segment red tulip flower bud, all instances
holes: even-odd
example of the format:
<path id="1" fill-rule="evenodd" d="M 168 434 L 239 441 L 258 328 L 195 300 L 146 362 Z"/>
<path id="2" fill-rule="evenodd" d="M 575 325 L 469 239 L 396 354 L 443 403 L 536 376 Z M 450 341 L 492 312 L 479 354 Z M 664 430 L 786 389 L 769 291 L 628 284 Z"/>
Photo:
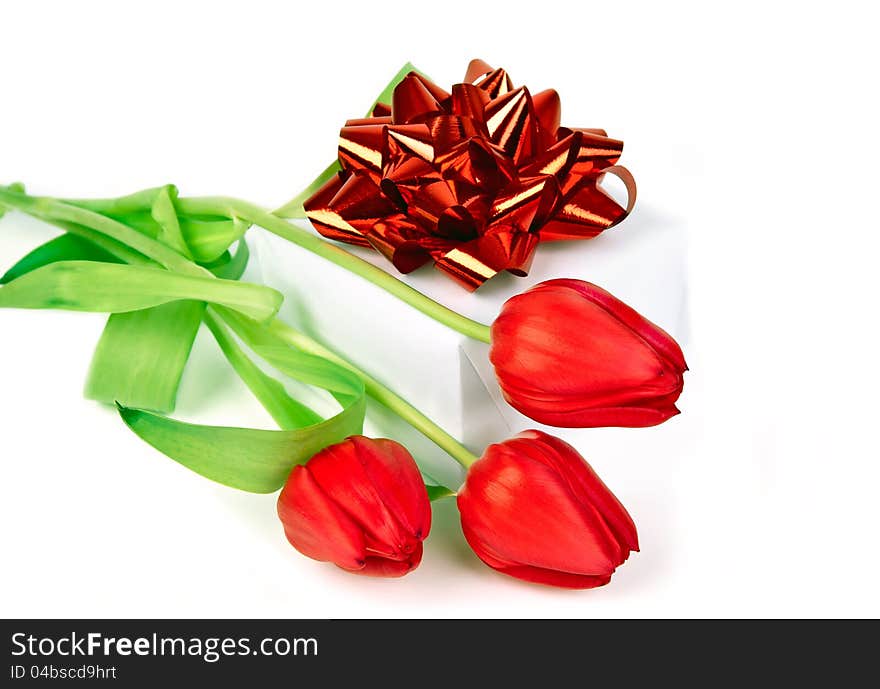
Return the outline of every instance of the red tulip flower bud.
<path id="1" fill-rule="evenodd" d="M 671 336 L 606 291 L 588 282 L 568 279 L 557 279 L 541 283 L 507 301 L 492 326 L 490 358 L 505 398 L 517 410 L 538 422 L 561 427 L 590 427 L 613 426 L 640 427 L 656 425 L 679 413 L 675 403 L 683 389 L 683 373 L 687 368 L 681 349 Z"/>
<path id="2" fill-rule="evenodd" d="M 635 525 L 626 510 L 576 450 L 562 440 L 532 429 L 500 444 L 491 445 L 480 459 L 471 466 L 458 498 L 463 533 L 471 547 L 483 562 L 502 573 L 527 581 L 569 588 L 591 588 L 607 584 L 616 568 L 628 558 L 630 552 L 639 550 Z"/>
<path id="3" fill-rule="evenodd" d="M 317 453 L 305 464 L 294 468 L 279 497 L 278 512 L 289 541 L 298 551 L 316 560 L 332 562 L 341 568 L 354 573 L 382 577 L 400 577 L 416 568 L 422 559 L 423 545 L 431 526 L 431 508 L 425 485 L 415 462 L 405 447 L 391 440 L 352 436 Z"/>

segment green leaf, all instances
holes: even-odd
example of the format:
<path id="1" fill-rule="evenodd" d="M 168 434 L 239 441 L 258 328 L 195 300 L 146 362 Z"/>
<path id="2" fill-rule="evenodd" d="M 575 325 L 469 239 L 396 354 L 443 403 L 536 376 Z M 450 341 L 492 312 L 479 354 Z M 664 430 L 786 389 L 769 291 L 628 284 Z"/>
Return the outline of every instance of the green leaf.
<path id="1" fill-rule="evenodd" d="M 456 492 L 449 488 L 442 485 L 427 473 L 421 470 L 422 477 L 427 489 L 429 500 L 432 501 L 438 500 L 447 497 L 452 497 L 456 495 Z"/>
<path id="2" fill-rule="evenodd" d="M 255 345 L 252 350 L 279 371 L 295 379 L 344 396 L 357 396 L 364 393 L 364 382 L 354 373 L 326 359 L 299 351 L 287 346 L 269 346 Z"/>
<path id="3" fill-rule="evenodd" d="M 188 215 L 181 213 L 178 201 L 178 190 L 173 184 L 139 191 L 123 197 L 104 199 L 79 199 L 65 200 L 66 203 L 104 215 L 127 225 L 200 263 L 210 263 L 220 258 L 229 247 L 243 236 L 250 224 L 240 219 L 223 215 Z"/>
<path id="4" fill-rule="evenodd" d="M 122 197 L 91 199 L 65 199 L 64 203 L 73 205 L 105 215 L 118 218 L 136 213 L 149 213 L 157 195 L 164 190 L 176 197 L 177 191 L 173 184 L 144 189 Z"/>
<path id="5" fill-rule="evenodd" d="M 159 268 L 80 261 L 63 261 L 44 266 L 14 280 L 0 289 L 0 307 L 35 308 L 61 308 L 71 310 L 105 312 L 127 312 L 184 299 L 207 301 L 227 306 L 259 321 L 270 320 L 277 312 L 283 298 L 279 292 L 268 287 L 235 281 L 174 273 Z"/>
<path id="6" fill-rule="evenodd" d="M 168 246 L 176 250 L 186 257 L 192 260 L 193 256 L 182 234 L 171 192 L 168 187 L 164 187 L 156 194 L 151 207 L 151 216 L 160 228 L 156 238 Z M 176 189 L 172 188 L 173 192 L 176 198 Z"/>
<path id="7" fill-rule="evenodd" d="M 238 280 L 244 272 L 250 259 L 249 247 L 243 237 L 239 242 L 238 246 L 234 254 L 231 254 L 227 251 L 218 259 L 214 262 L 205 266 L 219 278 L 230 280 Z"/>
<path id="8" fill-rule="evenodd" d="M 59 261 L 72 260 L 82 260 L 120 263 L 115 256 L 87 239 L 69 233 L 65 233 L 54 238 L 33 250 L 20 260 L 0 278 L 0 285 L 5 284 L 25 274 L 45 265 Z"/>
<path id="9" fill-rule="evenodd" d="M 206 315 L 205 321 L 222 351 L 238 375 L 283 430 L 290 430 L 316 424 L 323 418 L 306 406 L 291 397 L 281 383 L 265 373 L 249 359 L 231 337 L 226 328 L 219 320 L 210 313 Z"/>
<path id="10" fill-rule="evenodd" d="M 181 422 L 145 411 L 119 406 L 119 411 L 125 423 L 145 441 L 171 458 L 203 476 L 228 486 L 256 493 L 269 493 L 281 488 L 293 467 L 306 462 L 316 453 L 326 446 L 340 442 L 349 435 L 361 434 L 366 400 L 362 397 L 331 419 L 300 429 L 278 431 L 199 425 Z"/>
<path id="11" fill-rule="evenodd" d="M 93 356 L 84 392 L 86 398 L 108 403 L 117 402 L 126 406 L 165 412 L 173 411 L 181 378 L 205 311 L 205 302 L 186 300 L 172 302 L 147 309 L 113 314 L 109 317 Z"/>
<path id="12" fill-rule="evenodd" d="M 317 386 L 329 391 L 344 405 L 350 397 L 357 397 L 364 394 L 364 383 L 358 375 L 340 365 L 320 356 L 309 354 L 293 348 L 281 338 L 252 320 L 220 307 L 217 310 L 236 333 L 255 352 L 279 371 L 301 382 Z"/>
<path id="13" fill-rule="evenodd" d="M 239 219 L 232 219 L 221 216 L 184 216 L 179 217 L 181 231 L 188 247 L 189 247 L 195 260 L 201 263 L 205 263 L 217 260 L 232 244 L 242 238 L 251 224 Z"/>
<path id="14" fill-rule="evenodd" d="M 0 189 L 3 189 L 17 193 L 25 193 L 25 188 L 22 183 L 16 182 L 4 187 L 0 185 Z M 0 203 L 0 219 L 2 219 L 8 209 L 4 204 Z"/>
<path id="15" fill-rule="evenodd" d="M 147 309 L 110 315 L 92 359 L 84 393 L 87 398 L 109 403 L 118 402 L 126 406 L 167 413 L 173 411 L 181 378 L 205 312 L 205 302 L 179 301 Z M 234 280 L 241 276 L 250 256 L 246 242 L 242 238 L 234 255 L 226 252 L 221 262 L 210 269 L 219 277 Z"/>

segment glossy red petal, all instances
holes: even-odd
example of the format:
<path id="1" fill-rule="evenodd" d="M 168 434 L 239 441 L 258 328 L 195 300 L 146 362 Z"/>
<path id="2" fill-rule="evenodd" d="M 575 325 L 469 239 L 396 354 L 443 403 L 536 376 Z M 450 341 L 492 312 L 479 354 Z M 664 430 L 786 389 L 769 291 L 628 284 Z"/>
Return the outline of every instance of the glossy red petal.
<path id="1" fill-rule="evenodd" d="M 400 560 L 404 550 L 410 546 L 413 536 L 404 529 L 397 517 L 383 501 L 364 466 L 366 459 L 361 456 L 362 449 L 354 439 L 350 438 L 343 442 L 326 448 L 308 462 L 308 468 L 315 481 L 332 501 L 342 509 L 365 533 L 365 543 L 377 554 Z"/>
<path id="2" fill-rule="evenodd" d="M 571 445 L 556 437 L 537 430 L 531 430 L 518 434 L 518 438 L 530 441 L 544 450 L 544 454 L 567 480 L 572 489 L 583 503 L 592 505 L 601 514 L 610 530 L 615 534 L 622 548 L 626 551 L 635 551 L 639 549 L 637 532 L 634 522 L 622 504 L 608 488 L 584 458 Z M 628 553 L 622 553 L 624 561 Z"/>
<path id="3" fill-rule="evenodd" d="M 366 474 L 375 488 L 379 497 L 407 532 L 419 541 L 427 537 L 431 524 L 431 507 L 424 481 L 412 455 L 399 443 L 386 439 L 368 439 L 361 436 L 355 436 L 350 439 L 356 446 Z"/>
<path id="4" fill-rule="evenodd" d="M 497 570 L 506 575 L 529 582 L 563 588 L 581 590 L 595 588 L 606 585 L 611 581 L 611 575 L 598 576 L 580 575 L 532 567 L 520 566 Z"/>
<path id="5" fill-rule="evenodd" d="M 676 341 L 660 327 L 645 318 L 634 309 L 618 299 L 614 295 L 595 284 L 579 280 L 559 279 L 541 283 L 548 286 L 563 285 L 578 292 L 591 301 L 599 305 L 629 328 L 635 332 L 677 369 L 682 370 L 688 370 L 682 350 Z"/>
<path id="6" fill-rule="evenodd" d="M 573 428 L 630 427 L 635 428 L 656 426 L 679 414 L 679 410 L 673 405 L 660 409 L 647 406 L 638 407 L 634 405 L 598 408 L 584 404 L 567 406 L 566 401 L 561 399 L 557 402 L 533 402 L 519 392 L 513 393 L 502 389 L 502 393 L 510 405 L 533 420 L 553 427 Z"/>
<path id="7" fill-rule="evenodd" d="M 505 444 L 497 444 L 487 449 L 482 458 L 471 467 L 458 497 L 458 503 L 462 519 L 473 539 L 486 544 L 502 560 L 516 564 L 594 576 L 611 575 L 619 561 L 619 546 L 609 533 L 599 514 L 589 506 L 580 503 L 567 485 L 552 468 L 512 449 Z"/>
<path id="8" fill-rule="evenodd" d="M 365 565 L 362 569 L 353 571 L 353 573 L 383 578 L 397 578 L 405 575 L 417 568 L 421 561 L 423 553 L 423 543 L 418 543 L 416 548 L 408 558 L 404 560 L 396 561 L 381 557 L 367 557 Z"/>
<path id="9" fill-rule="evenodd" d="M 356 570 L 364 566 L 366 557 L 365 544 L 361 529 L 321 488 L 306 467 L 296 466 L 279 497 L 277 509 L 289 542 L 301 553 L 316 560 L 332 562 L 346 569 Z"/>
<path id="10" fill-rule="evenodd" d="M 606 495 L 592 495 L 584 489 L 577 477 L 577 473 L 589 468 L 582 456 L 570 446 L 560 440 L 556 446 L 548 442 L 552 437 L 539 431 L 526 431 L 504 442 L 503 445 L 512 452 L 547 466 L 570 491 L 571 498 L 576 502 L 595 519 L 594 526 L 597 536 L 607 543 L 607 550 L 615 567 L 623 563 L 627 558 L 630 549 L 619 538 L 603 511 Z M 610 499 L 615 500 L 613 494 Z"/>
<path id="11" fill-rule="evenodd" d="M 649 393 L 668 394 L 669 387 L 657 386 L 658 379 L 665 371 L 665 364 L 644 339 L 602 308 L 562 285 L 542 283 L 539 288 L 514 297 L 505 304 L 492 326 L 492 344 L 490 358 L 502 382 L 532 390 L 537 386 L 549 396 L 563 394 L 601 399 L 603 395 L 615 395 L 620 391 L 638 391 L 649 385 Z"/>
<path id="12" fill-rule="evenodd" d="M 680 348 L 669 335 L 605 291 L 587 282 L 560 279 L 545 282 L 507 301 L 492 326 L 490 356 L 502 393 L 512 406 L 534 420 L 551 425 L 573 427 L 656 425 L 677 414 L 675 403 L 683 389 L 684 360 Z"/>
<path id="13" fill-rule="evenodd" d="M 562 588 L 577 589 L 590 589 L 610 583 L 611 575 L 596 576 L 576 574 L 549 569 L 511 563 L 499 559 L 487 548 L 486 544 L 480 541 L 466 525 L 462 524 L 463 535 L 477 556 L 487 565 L 500 573 L 529 582 L 543 584 Z"/>

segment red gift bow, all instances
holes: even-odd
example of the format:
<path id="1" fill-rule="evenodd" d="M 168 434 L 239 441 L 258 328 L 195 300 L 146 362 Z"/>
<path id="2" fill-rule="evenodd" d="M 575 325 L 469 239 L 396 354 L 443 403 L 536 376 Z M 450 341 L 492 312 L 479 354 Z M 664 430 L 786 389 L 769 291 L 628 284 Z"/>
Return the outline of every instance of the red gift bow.
<path id="1" fill-rule="evenodd" d="M 627 169 L 617 165 L 624 142 L 609 138 L 604 130 L 560 127 L 560 97 L 552 88 L 532 96 L 525 86 L 514 89 L 505 71 L 472 59 L 463 83 L 454 85 L 450 94 L 415 71 L 408 74 L 393 92 L 392 105 L 376 104 L 371 117 L 349 120 L 339 133 L 339 162 L 342 170 L 304 203 L 306 215 L 324 237 L 378 250 L 405 274 L 433 259 L 436 266 L 472 291 L 503 269 L 520 276 L 527 274 L 538 241 L 591 238 L 626 218 L 636 199 L 635 181 Z M 598 185 L 607 172 L 619 176 L 627 187 L 628 201 L 624 209 Z"/>

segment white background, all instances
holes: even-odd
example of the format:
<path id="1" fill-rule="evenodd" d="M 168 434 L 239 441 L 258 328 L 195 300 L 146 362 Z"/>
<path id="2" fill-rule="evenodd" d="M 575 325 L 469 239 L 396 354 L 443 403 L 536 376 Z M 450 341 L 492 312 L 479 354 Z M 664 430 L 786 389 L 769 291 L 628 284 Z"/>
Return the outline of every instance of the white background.
<path id="1" fill-rule="evenodd" d="M 32 192 L 63 196 L 111 196 L 170 181 L 187 194 L 229 193 L 275 207 L 298 191 L 331 158 L 340 121 L 359 112 L 406 59 L 446 85 L 460 79 L 470 57 L 507 67 L 516 82 L 560 90 L 566 123 L 606 127 L 626 141 L 625 163 L 637 175 L 641 204 L 688 226 L 691 334 L 686 347 L 690 366 L 680 416 L 657 429 L 584 431 L 577 444 L 629 508 L 638 524 L 643 547 L 603 590 L 568 592 L 531 586 L 497 575 L 477 561 L 461 538 L 453 502 L 439 503 L 423 566 L 401 581 L 362 579 L 301 557 L 284 542 L 271 497 L 238 493 L 189 473 L 133 437 L 112 412 L 80 398 L 84 375 L 104 318 L 90 313 L 0 312 L 0 614 L 12 616 L 221 616 L 276 617 L 445 616 L 878 616 L 878 540 L 877 207 L 876 25 L 856 3 L 738 3 L 727 9 L 705 3 L 311 3 L 154 2 L 16 3 L 3 9 L 0 49 L 0 182 L 24 181 Z M 181 392 L 220 423 L 268 424 L 202 336 Z M 16 214 L 0 221 L 0 261 L 4 269 L 50 234 Z"/>

